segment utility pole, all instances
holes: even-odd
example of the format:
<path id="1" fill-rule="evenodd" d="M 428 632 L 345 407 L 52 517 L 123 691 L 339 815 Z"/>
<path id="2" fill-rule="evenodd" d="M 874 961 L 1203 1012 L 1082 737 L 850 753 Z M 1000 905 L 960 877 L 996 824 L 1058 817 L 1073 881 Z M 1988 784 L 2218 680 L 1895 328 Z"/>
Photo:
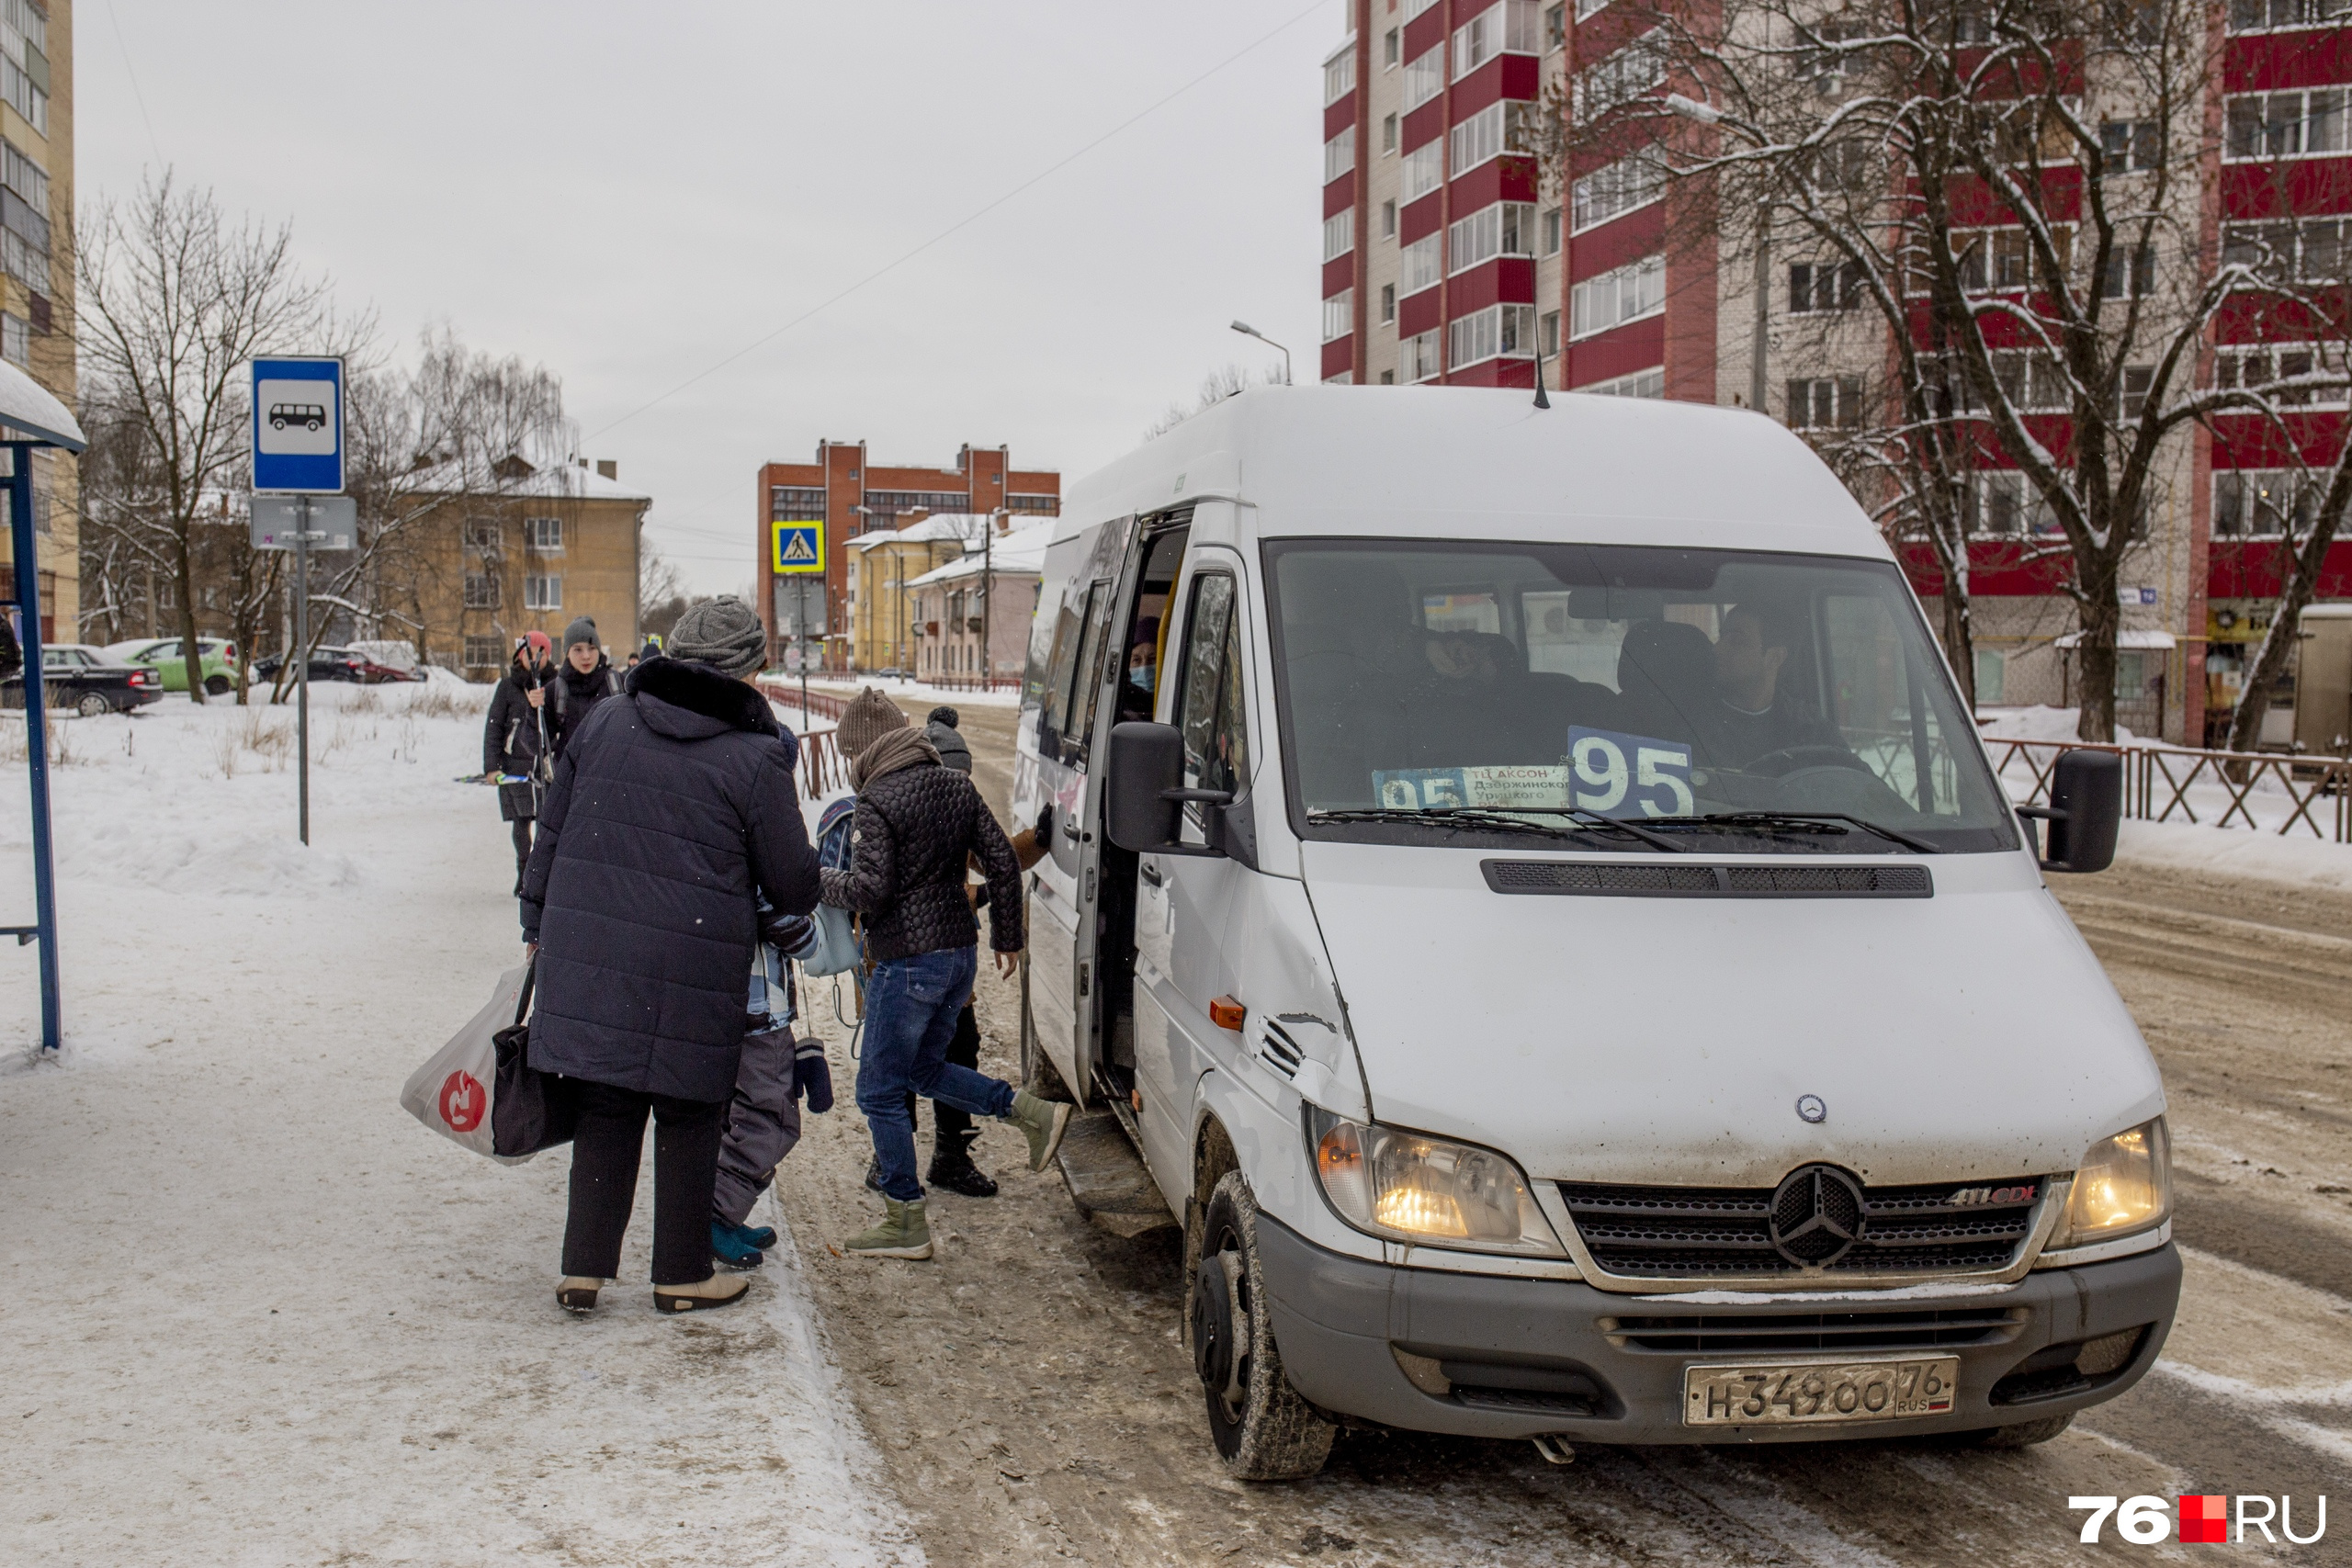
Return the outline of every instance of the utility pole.
<path id="1" fill-rule="evenodd" d="M 984 694 L 992 690 L 992 615 L 993 608 L 992 545 L 999 519 L 1009 515 L 1009 508 L 999 508 L 989 514 L 985 527 L 981 587 L 982 607 L 982 690 Z"/>

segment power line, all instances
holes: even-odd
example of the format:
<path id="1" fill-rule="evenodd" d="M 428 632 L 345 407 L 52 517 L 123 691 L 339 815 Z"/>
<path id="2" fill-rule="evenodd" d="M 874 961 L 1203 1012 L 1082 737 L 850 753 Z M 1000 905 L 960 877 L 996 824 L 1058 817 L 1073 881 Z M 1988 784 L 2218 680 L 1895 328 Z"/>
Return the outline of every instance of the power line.
<path id="1" fill-rule="evenodd" d="M 1329 0 L 1312 0 L 1311 4 L 1269 31 L 1082 146 L 813 307 L 589 434 L 582 439 L 592 441 L 715 374 L 875 282 L 1016 197 L 1229 67 L 1324 7 Z"/>

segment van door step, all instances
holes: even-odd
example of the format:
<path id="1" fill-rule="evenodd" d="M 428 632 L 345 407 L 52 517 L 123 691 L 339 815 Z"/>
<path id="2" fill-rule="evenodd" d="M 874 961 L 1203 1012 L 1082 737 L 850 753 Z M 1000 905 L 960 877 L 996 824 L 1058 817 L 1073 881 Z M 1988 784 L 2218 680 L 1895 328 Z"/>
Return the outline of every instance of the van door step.
<path id="1" fill-rule="evenodd" d="M 1073 1114 L 1056 1159 L 1075 1204 L 1095 1225 L 1118 1236 L 1131 1237 L 1177 1224 L 1135 1147 L 1112 1111 L 1099 1110 Z"/>

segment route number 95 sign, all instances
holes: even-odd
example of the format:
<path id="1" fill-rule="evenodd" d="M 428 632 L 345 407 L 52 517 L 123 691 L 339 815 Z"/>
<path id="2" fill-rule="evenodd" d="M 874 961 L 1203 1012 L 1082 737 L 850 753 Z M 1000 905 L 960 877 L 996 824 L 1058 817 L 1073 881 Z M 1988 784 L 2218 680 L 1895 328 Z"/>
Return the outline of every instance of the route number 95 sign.
<path id="1" fill-rule="evenodd" d="M 1568 731 L 1574 806 L 1605 815 L 1654 818 L 1689 816 L 1696 809 L 1690 784 L 1691 750 L 1688 743 L 1578 727 Z"/>

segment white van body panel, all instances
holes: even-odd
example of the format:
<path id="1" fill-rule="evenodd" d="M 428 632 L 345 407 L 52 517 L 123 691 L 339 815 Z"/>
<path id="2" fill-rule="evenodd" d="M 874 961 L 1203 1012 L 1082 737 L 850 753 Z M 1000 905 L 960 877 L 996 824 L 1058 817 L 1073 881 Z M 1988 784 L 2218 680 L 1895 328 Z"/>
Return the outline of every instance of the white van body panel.
<path id="1" fill-rule="evenodd" d="M 2135 1025 L 2086 944 L 2022 853 L 1926 857 L 1937 885 L 1932 898 L 1863 901 L 1498 896 L 1481 877 L 1481 859 L 1590 860 L 1592 856 L 1313 842 L 1303 846 L 1308 878 L 1380 1121 L 1484 1144 L 1512 1156 L 1536 1179 L 1770 1188 L 1797 1165 L 1827 1160 L 1878 1184 L 1960 1182 L 2072 1170 L 2091 1144 L 2163 1112 L 2162 1082 Z M 1794 1108 L 1809 1093 L 1826 1102 L 1827 1119 L 1809 1125 Z"/>

